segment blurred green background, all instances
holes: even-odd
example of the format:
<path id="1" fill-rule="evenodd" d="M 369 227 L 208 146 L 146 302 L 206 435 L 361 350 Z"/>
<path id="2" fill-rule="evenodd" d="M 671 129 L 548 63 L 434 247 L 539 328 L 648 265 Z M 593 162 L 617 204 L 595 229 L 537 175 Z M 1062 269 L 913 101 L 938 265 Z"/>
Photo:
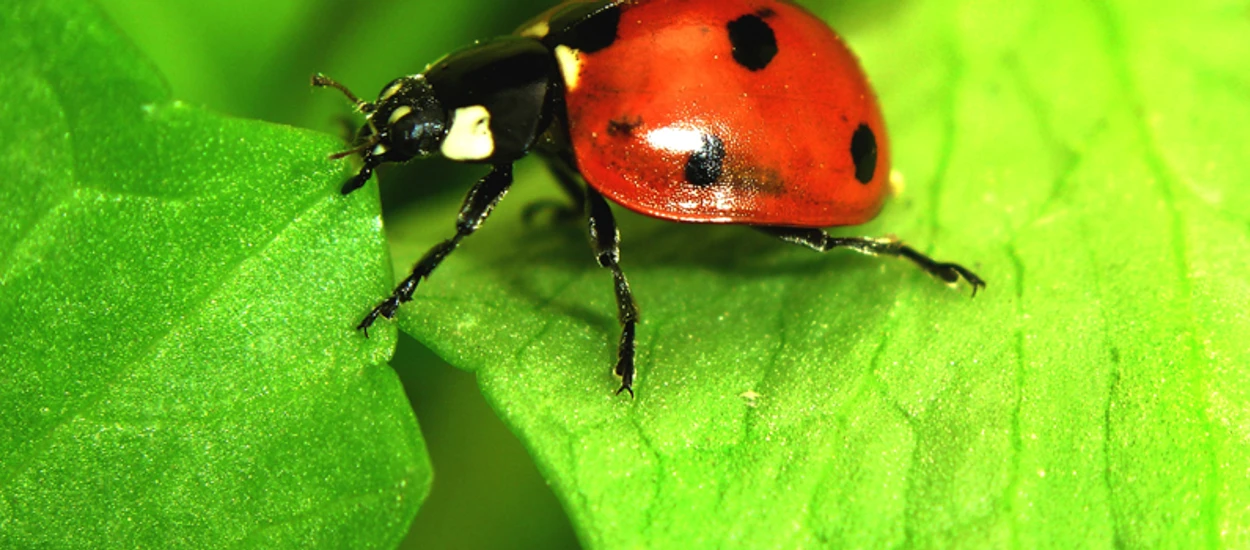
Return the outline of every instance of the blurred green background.
<path id="1" fill-rule="evenodd" d="M 200 2 L 151 0 L 100 0 L 105 10 L 167 78 L 176 98 L 229 115 L 340 133 L 350 108 L 338 93 L 311 90 L 307 80 L 315 71 L 333 75 L 367 98 L 396 76 L 419 72 L 426 63 L 477 38 L 508 32 L 551 3 L 539 0 L 434 2 L 293 0 Z M 434 485 L 406 540 L 405 548 L 576 548 L 577 541 L 563 510 L 522 446 L 484 402 L 472 375 L 455 369 L 403 333 L 392 364 L 404 383 L 424 433 L 436 474 Z M 463 193 L 477 176 L 475 169 L 437 160 L 383 174 L 384 203 L 388 210 L 437 193 Z"/>

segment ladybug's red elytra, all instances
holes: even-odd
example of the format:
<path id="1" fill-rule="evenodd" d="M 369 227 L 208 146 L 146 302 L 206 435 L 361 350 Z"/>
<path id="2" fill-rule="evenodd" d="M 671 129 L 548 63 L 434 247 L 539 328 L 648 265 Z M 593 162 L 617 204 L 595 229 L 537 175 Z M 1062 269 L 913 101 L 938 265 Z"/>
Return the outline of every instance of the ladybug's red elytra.
<path id="1" fill-rule="evenodd" d="M 356 328 L 365 332 L 381 316 L 389 319 L 463 239 L 479 228 L 512 184 L 512 163 L 533 152 L 541 156 L 574 203 L 569 209 L 587 215 L 591 244 L 600 265 L 612 271 L 622 331 L 614 373 L 622 379 L 619 392 L 633 393 L 637 306 L 619 262 L 619 235 L 607 199 L 647 216 L 683 222 L 746 224 L 784 240 L 823 251 L 839 248 L 904 258 L 949 284 L 967 280 L 974 294 L 987 283 L 959 264 L 938 262 L 893 239 L 830 237 L 821 227 L 862 224 L 878 214 L 887 193 L 890 157 L 884 122 L 875 95 L 853 54 L 825 23 L 797 5 L 781 0 L 604 0 L 566 2 L 547 11 L 511 35 L 480 42 L 443 58 L 420 74 L 398 78 L 384 87 L 375 103 L 360 100 L 343 85 L 318 74 L 312 84 L 340 89 L 367 118 L 352 148 L 331 158 L 359 155 L 364 166 L 342 186 L 343 195 L 362 187 L 379 165 L 438 155 L 457 161 L 490 165 L 493 169 L 470 189 L 458 216 L 455 235 L 430 249 L 389 297 L 365 316 Z"/>

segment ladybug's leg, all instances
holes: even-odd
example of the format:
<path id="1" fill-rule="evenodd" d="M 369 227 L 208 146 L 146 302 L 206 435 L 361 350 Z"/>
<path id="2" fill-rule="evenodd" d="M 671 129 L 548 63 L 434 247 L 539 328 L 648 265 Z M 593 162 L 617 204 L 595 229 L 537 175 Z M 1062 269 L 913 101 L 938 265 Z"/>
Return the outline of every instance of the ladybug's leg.
<path id="1" fill-rule="evenodd" d="M 618 361 L 614 370 L 615 374 L 621 377 L 622 383 L 616 394 L 627 391 L 633 396 L 632 386 L 635 373 L 634 359 L 635 355 L 635 334 L 639 311 L 626 279 L 619 265 L 619 233 L 615 225 L 614 217 L 606 200 L 594 188 L 586 188 L 586 208 L 588 212 L 590 239 L 598 261 L 601 266 L 612 270 L 618 311 L 618 319 L 623 328 L 618 349 Z"/>
<path id="2" fill-rule="evenodd" d="M 330 155 L 330 159 L 335 160 L 359 153 L 362 155 L 363 165 L 357 174 L 347 180 L 340 189 L 342 195 L 346 195 L 362 187 L 372 175 L 373 171 L 381 164 L 388 161 L 380 156 L 372 155 L 373 146 L 377 145 L 376 132 L 367 125 L 361 127 L 355 134 L 352 149 Z M 310 81 L 313 87 L 328 87 L 336 89 L 345 95 L 354 105 L 358 112 L 369 114 L 374 112 L 377 108 L 376 104 L 362 100 L 342 84 L 322 74 L 315 74 Z M 351 136 L 350 122 L 343 121 L 346 135 Z"/>
<path id="3" fill-rule="evenodd" d="M 978 289 L 986 286 L 985 281 L 969 270 L 958 264 L 938 262 L 918 252 L 914 249 L 897 240 L 848 237 L 832 237 L 822 230 L 816 229 L 781 227 L 758 227 L 758 229 L 788 242 L 804 245 L 821 252 L 825 252 L 835 248 L 846 248 L 865 254 L 901 257 L 911 261 L 930 274 L 949 284 L 955 284 L 962 278 L 972 286 L 972 294 L 974 297 Z"/>
<path id="4" fill-rule="evenodd" d="M 357 174 L 347 180 L 340 189 L 341 194 L 346 195 L 364 186 L 372 175 L 375 169 L 382 164 L 389 162 L 395 162 L 402 159 L 388 158 L 388 154 L 374 155 L 374 147 L 378 144 L 376 134 L 372 134 L 369 126 L 364 126 L 359 129 L 353 142 L 353 148 L 348 150 L 332 154 L 329 158 L 334 160 L 360 153 L 362 161 L 362 167 Z"/>
<path id="5" fill-rule="evenodd" d="M 502 164 L 494 166 L 493 170 L 474 185 L 466 196 L 458 216 L 455 235 L 430 249 L 415 265 L 411 274 L 398 285 L 390 297 L 383 301 L 368 314 L 356 328 L 365 331 L 366 337 L 368 329 L 378 317 L 393 318 L 400 304 L 410 301 L 419 283 L 430 275 L 447 256 L 458 247 L 460 241 L 478 229 L 510 187 L 513 180 L 512 164 Z"/>
<path id="6" fill-rule="evenodd" d="M 357 174 L 348 179 L 342 186 L 340 190 L 341 194 L 346 195 L 364 186 L 372 175 L 374 170 L 384 162 L 381 158 L 367 153 L 363 155 L 363 165 Z"/>

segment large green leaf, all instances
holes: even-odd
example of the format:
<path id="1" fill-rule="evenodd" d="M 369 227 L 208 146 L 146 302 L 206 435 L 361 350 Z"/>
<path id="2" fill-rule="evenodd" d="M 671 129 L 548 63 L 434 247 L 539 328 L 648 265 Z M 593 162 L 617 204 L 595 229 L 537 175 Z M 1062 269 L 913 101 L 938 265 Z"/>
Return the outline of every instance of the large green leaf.
<path id="1" fill-rule="evenodd" d="M 325 161 L 335 139 L 289 128 L 224 118 L 173 102 L 159 77 L 93 8 L 74 0 L 7 3 L 0 11 L 0 198 L 6 210 L 0 221 L 0 462 L 0 547 L 306 546 L 387 547 L 398 543 L 430 485 L 429 460 L 401 386 L 387 364 L 395 334 L 382 329 L 368 342 L 354 332 L 350 320 L 388 285 L 376 195 L 343 200 L 335 191 L 346 166 Z"/>
<path id="2" fill-rule="evenodd" d="M 643 309 L 636 400 L 614 395 L 613 362 L 617 332 L 609 273 L 594 266 L 580 226 L 524 226 L 520 207 L 555 190 L 532 164 L 520 176 L 514 196 L 427 281 L 401 315 L 401 325 L 454 364 L 476 372 L 485 396 L 531 450 L 589 545 L 617 547 L 764 546 L 1250 546 L 1250 376 L 1250 315 L 1250 192 L 1244 182 L 1250 122 L 1250 22 L 1245 1 L 980 3 L 949 0 L 878 6 L 847 33 L 883 97 L 904 188 L 878 220 L 842 234 L 896 234 L 942 259 L 964 262 L 991 285 L 974 299 L 941 286 L 907 263 L 844 254 L 814 255 L 741 228 L 669 225 L 622 212 L 623 264 Z M 391 219 L 399 270 L 452 230 L 455 198 Z"/>

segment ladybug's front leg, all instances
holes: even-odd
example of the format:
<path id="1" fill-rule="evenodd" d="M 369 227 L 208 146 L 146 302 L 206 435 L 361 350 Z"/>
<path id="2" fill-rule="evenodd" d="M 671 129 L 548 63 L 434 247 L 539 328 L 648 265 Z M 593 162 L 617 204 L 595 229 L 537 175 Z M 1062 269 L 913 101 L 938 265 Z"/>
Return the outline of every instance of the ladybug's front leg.
<path id="1" fill-rule="evenodd" d="M 619 233 L 616 228 L 613 215 L 608 204 L 601 194 L 592 188 L 586 187 L 586 208 L 588 212 L 590 239 L 600 265 L 612 270 L 618 311 L 618 319 L 623 328 L 618 349 L 618 361 L 613 372 L 621 377 L 622 383 L 616 394 L 627 391 L 633 396 L 632 386 L 635 373 L 634 359 L 635 355 L 635 334 L 639 311 L 627 281 L 619 265 Z"/>
<path id="2" fill-rule="evenodd" d="M 461 240 L 476 231 L 489 215 L 508 190 L 513 180 L 512 164 L 495 165 L 493 170 L 472 187 L 465 199 L 457 219 L 457 231 L 455 235 L 430 249 L 415 265 L 411 274 L 400 283 L 389 298 L 383 301 L 370 312 L 356 328 L 368 334 L 367 330 L 379 316 L 392 319 L 401 303 L 410 301 L 420 281 L 428 277 L 449 254 L 457 248 Z"/>
<path id="3" fill-rule="evenodd" d="M 822 230 L 814 229 L 783 227 L 758 227 L 757 229 L 786 241 L 806 246 L 821 252 L 825 252 L 835 248 L 848 248 L 864 254 L 900 257 L 910 260 L 928 273 L 949 284 L 955 284 L 962 278 L 972 286 L 972 293 L 974 297 L 978 289 L 986 286 L 985 281 L 969 270 L 958 264 L 938 262 L 922 254 L 898 240 L 849 237 L 832 237 Z"/>

